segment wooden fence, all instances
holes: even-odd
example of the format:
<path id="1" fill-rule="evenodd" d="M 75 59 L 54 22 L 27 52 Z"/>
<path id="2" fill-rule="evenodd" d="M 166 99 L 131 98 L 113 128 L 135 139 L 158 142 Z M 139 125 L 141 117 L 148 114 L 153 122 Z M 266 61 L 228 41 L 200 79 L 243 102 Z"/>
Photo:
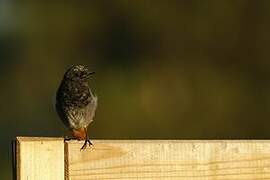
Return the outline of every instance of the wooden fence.
<path id="1" fill-rule="evenodd" d="M 86 180 L 95 179 L 99 180 L 106 179 L 173 179 L 232 180 L 263 180 L 270 179 L 270 140 L 92 140 L 94 146 L 83 151 L 79 151 L 83 142 L 74 141 L 64 142 L 62 138 L 26 137 L 17 137 L 15 151 L 15 179 L 20 180 Z"/>

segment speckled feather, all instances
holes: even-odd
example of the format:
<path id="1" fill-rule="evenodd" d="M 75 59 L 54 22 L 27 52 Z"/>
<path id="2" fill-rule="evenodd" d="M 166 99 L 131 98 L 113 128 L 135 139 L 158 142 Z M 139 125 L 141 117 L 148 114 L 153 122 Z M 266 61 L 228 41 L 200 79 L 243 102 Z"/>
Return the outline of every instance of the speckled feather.
<path id="1" fill-rule="evenodd" d="M 67 127 L 71 130 L 85 128 L 92 122 L 94 117 L 97 105 L 97 97 L 93 95 L 89 87 L 87 80 L 90 74 L 87 68 L 79 65 L 80 66 L 74 66 L 69 69 L 65 74 L 56 94 L 56 109 L 60 118 Z"/>

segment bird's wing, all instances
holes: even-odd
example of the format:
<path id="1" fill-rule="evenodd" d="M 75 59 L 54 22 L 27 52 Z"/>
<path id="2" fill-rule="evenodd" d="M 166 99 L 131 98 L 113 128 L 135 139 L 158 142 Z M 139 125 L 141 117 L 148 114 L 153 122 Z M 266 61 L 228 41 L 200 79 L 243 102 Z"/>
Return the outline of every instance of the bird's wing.
<path id="1" fill-rule="evenodd" d="M 95 113 L 97 106 L 97 101 L 98 99 L 96 95 L 94 95 L 91 93 L 92 98 L 91 99 L 90 103 L 88 105 L 88 109 L 87 107 L 88 111 L 87 114 L 87 118 L 91 120 L 89 121 L 92 122 L 95 115 Z"/>

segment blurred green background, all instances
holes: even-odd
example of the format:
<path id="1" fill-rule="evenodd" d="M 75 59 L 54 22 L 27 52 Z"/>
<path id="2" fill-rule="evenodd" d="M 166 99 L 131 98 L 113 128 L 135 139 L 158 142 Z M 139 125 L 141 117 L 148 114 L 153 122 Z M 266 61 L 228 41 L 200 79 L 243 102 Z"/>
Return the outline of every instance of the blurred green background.
<path id="1" fill-rule="evenodd" d="M 95 120 L 89 130 L 89 137 L 111 139 L 163 138 L 191 139 L 226 138 L 270 138 L 270 57 L 270 0 L 255 0 L 188 0 L 152 0 L 76 1 L 68 1 L 64 3 L 59 1 L 24 1 L 0 0 L 0 97 L 1 101 L 0 136 L 1 140 L 0 179 L 11 179 L 11 140 L 17 136 L 63 136 L 66 130 L 53 108 L 55 92 L 66 69 L 75 64 L 84 64 L 97 73 L 89 81 L 93 90 L 99 97 L 99 105 Z"/>

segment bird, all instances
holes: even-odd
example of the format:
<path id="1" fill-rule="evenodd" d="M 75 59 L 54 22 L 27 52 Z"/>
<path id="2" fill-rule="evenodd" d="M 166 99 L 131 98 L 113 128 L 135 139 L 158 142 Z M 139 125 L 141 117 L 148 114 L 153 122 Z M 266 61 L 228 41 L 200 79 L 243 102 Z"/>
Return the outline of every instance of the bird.
<path id="1" fill-rule="evenodd" d="M 70 130 L 72 135 L 74 139 L 79 140 L 84 140 L 84 143 L 80 150 L 83 150 L 87 147 L 87 143 L 89 146 L 93 145 L 89 138 L 87 133 L 87 129 L 90 123 L 93 122 L 93 118 L 94 118 L 97 106 L 97 100 L 98 100 L 97 96 L 93 94 L 89 86 L 88 81 L 89 77 L 96 72 L 90 72 L 85 65 L 74 65 L 67 69 L 67 70 L 64 74 L 64 76 L 56 93 L 56 100 L 55 107 L 58 115 L 66 127 Z M 70 140 L 70 138 L 64 140 Z"/>

